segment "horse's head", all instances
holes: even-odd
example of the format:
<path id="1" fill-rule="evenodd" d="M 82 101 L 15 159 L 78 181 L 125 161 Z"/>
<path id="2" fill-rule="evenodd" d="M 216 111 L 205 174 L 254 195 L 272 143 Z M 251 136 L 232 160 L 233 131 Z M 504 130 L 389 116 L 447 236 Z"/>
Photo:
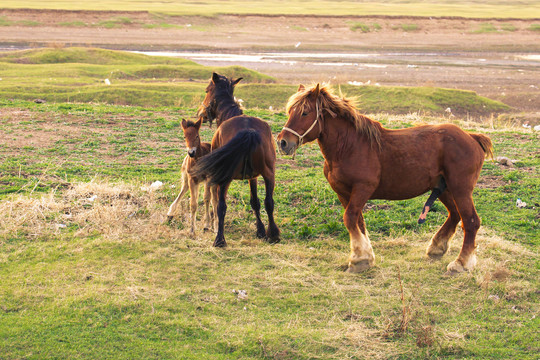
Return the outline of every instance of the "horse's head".
<path id="1" fill-rule="evenodd" d="M 195 158 L 197 155 L 197 150 L 200 149 L 201 141 L 200 142 L 199 132 L 202 121 L 203 120 L 199 118 L 196 122 L 191 121 L 187 121 L 184 119 L 182 119 L 182 124 L 181 124 L 184 134 L 185 141 L 188 153 L 191 158 Z"/>
<path id="2" fill-rule="evenodd" d="M 211 126 L 213 120 L 217 118 L 218 102 L 221 100 L 229 98 L 234 99 L 233 91 L 235 86 L 242 78 L 239 78 L 235 80 L 230 79 L 222 75 L 220 75 L 214 72 L 206 89 L 206 94 L 204 99 L 198 110 L 197 117 L 204 122 L 209 122 Z"/>
<path id="3" fill-rule="evenodd" d="M 319 137 L 322 131 L 321 120 L 321 111 L 318 99 L 320 92 L 320 87 L 319 84 L 307 90 L 302 84 L 299 88 L 298 92 L 291 97 L 287 105 L 287 110 L 289 118 L 282 131 L 278 134 L 277 141 L 278 149 L 283 153 L 288 155 L 292 154 L 304 143 L 313 141 Z"/>

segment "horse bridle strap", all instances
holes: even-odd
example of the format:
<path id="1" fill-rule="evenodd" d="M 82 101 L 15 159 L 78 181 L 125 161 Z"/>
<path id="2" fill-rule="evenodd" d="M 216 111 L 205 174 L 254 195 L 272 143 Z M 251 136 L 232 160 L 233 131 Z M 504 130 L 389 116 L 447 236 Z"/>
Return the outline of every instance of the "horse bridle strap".
<path id="1" fill-rule="evenodd" d="M 321 132 L 321 126 L 319 120 L 320 115 L 318 102 L 316 102 L 316 107 L 317 115 L 315 120 L 311 126 L 305 131 L 303 135 L 301 135 L 297 132 L 294 130 L 284 126 L 282 130 L 285 130 L 290 132 L 299 138 L 299 142 L 297 147 L 301 146 L 303 142 L 303 138 L 314 128 L 317 123 L 319 124 L 319 129 Z"/>

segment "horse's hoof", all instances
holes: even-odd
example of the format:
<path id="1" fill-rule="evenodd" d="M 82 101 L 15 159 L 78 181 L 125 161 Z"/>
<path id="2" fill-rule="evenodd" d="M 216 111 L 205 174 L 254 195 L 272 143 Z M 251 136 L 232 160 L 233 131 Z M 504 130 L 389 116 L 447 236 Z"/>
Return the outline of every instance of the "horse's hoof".
<path id="1" fill-rule="evenodd" d="M 432 245 L 430 245 L 427 250 L 426 253 L 427 256 L 432 259 L 436 260 L 440 259 L 444 256 L 447 251 L 447 248 L 442 248 Z"/>
<path id="2" fill-rule="evenodd" d="M 227 244 L 226 245 L 226 241 L 223 239 L 216 239 L 214 242 L 213 246 L 216 247 L 221 248 L 225 248 Z"/>
<path id="3" fill-rule="evenodd" d="M 279 236 L 277 237 L 265 237 L 266 242 L 270 243 L 271 244 L 275 244 L 280 242 L 280 240 Z"/>
<path id="4" fill-rule="evenodd" d="M 447 270 L 446 274 L 450 274 L 450 273 L 454 275 L 460 273 L 473 270 L 477 260 L 476 259 L 476 255 L 473 253 L 474 254 L 470 255 L 468 260 L 464 263 L 463 264 L 461 260 L 457 259 L 452 262 L 447 266 Z"/>
<path id="5" fill-rule="evenodd" d="M 359 273 L 367 270 L 373 266 L 375 261 L 366 259 L 367 260 L 362 260 L 353 264 L 354 263 L 349 263 L 349 265 L 346 271 L 348 273 Z"/>
<path id="6" fill-rule="evenodd" d="M 460 273 L 465 272 L 467 269 L 457 260 L 452 261 L 447 267 L 447 273 L 446 271 L 445 275 L 456 275 Z"/>
<path id="7" fill-rule="evenodd" d="M 257 238 L 262 239 L 266 237 L 266 232 L 264 230 L 260 231 L 258 230 L 256 233 Z"/>

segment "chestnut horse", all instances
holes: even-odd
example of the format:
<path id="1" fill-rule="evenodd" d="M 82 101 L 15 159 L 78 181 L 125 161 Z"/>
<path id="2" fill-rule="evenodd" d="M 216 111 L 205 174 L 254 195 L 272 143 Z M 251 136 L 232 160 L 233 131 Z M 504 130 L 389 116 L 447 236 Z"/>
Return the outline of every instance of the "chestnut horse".
<path id="1" fill-rule="evenodd" d="M 194 234 L 197 207 L 198 203 L 199 189 L 200 182 L 205 182 L 204 200 L 205 210 L 204 231 L 210 229 L 211 219 L 209 206 L 211 195 L 210 183 L 204 179 L 191 176 L 189 172 L 201 157 L 209 153 L 211 149 L 210 143 L 200 141 L 199 131 L 202 122 L 200 118 L 197 122 L 187 121 L 183 118 L 181 125 L 183 130 L 185 141 L 187 147 L 188 155 L 184 158 L 181 169 L 182 183 L 180 193 L 171 205 L 167 213 L 167 222 L 170 222 L 178 210 L 177 209 L 182 198 L 189 187 L 190 193 L 190 209 L 191 213 L 190 226 L 190 233 Z M 217 201 L 214 197 L 213 202 Z"/>
<path id="2" fill-rule="evenodd" d="M 287 105 L 288 120 L 277 139 L 280 150 L 286 154 L 294 154 L 297 148 L 305 143 L 317 140 L 324 158 L 324 174 L 345 209 L 344 223 L 350 235 L 351 252 L 347 272 L 359 272 L 374 266 L 375 258 L 362 213 L 363 207 L 369 199 L 401 200 L 415 197 L 431 190 L 439 189 L 439 198 L 448 210 L 448 218 L 431 240 L 426 254 L 435 259 L 443 256 L 460 220 L 464 231 L 463 245 L 458 257 L 446 267 L 450 273 L 473 269 L 476 263 L 475 248 L 475 236 L 481 224 L 471 197 L 486 155 L 492 156 L 492 143 L 486 135 L 467 133 L 452 124 L 418 126 L 406 129 L 391 130 L 359 113 L 351 99 L 335 96 L 327 85 L 317 85 L 308 89 L 301 85 L 297 93 L 291 96 Z"/>
<path id="3" fill-rule="evenodd" d="M 217 211 L 218 221 L 218 230 L 213 246 L 220 247 L 226 246 L 224 235 L 224 219 L 227 207 L 225 200 L 229 186 L 233 179 L 249 179 L 251 194 L 250 203 L 256 217 L 257 236 L 271 242 L 279 242 L 279 229 L 275 223 L 273 214 L 274 208 L 273 194 L 275 183 L 275 168 L 276 154 L 274 141 L 269 124 L 261 119 L 242 115 L 243 111 L 235 100 L 233 94 L 235 85 L 242 79 L 233 80 L 218 74 L 214 73 L 206 89 L 206 96 L 199 110 L 199 119 L 211 122 L 216 119 L 218 128 L 211 142 L 211 153 L 201 158 L 191 172 L 194 177 L 208 177 L 211 184 L 217 185 L 218 199 Z M 257 195 L 257 179 L 259 175 L 263 177 L 266 189 L 265 208 L 268 216 L 269 224 L 266 231 L 260 217 L 260 202 Z"/>

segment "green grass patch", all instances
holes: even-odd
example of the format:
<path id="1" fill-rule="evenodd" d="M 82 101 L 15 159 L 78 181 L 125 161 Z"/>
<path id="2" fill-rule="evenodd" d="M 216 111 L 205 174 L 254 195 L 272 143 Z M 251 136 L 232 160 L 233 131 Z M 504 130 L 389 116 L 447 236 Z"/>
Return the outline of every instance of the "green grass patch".
<path id="1" fill-rule="evenodd" d="M 540 24 L 531 24 L 529 28 L 527 28 L 531 31 L 540 31 Z"/>

